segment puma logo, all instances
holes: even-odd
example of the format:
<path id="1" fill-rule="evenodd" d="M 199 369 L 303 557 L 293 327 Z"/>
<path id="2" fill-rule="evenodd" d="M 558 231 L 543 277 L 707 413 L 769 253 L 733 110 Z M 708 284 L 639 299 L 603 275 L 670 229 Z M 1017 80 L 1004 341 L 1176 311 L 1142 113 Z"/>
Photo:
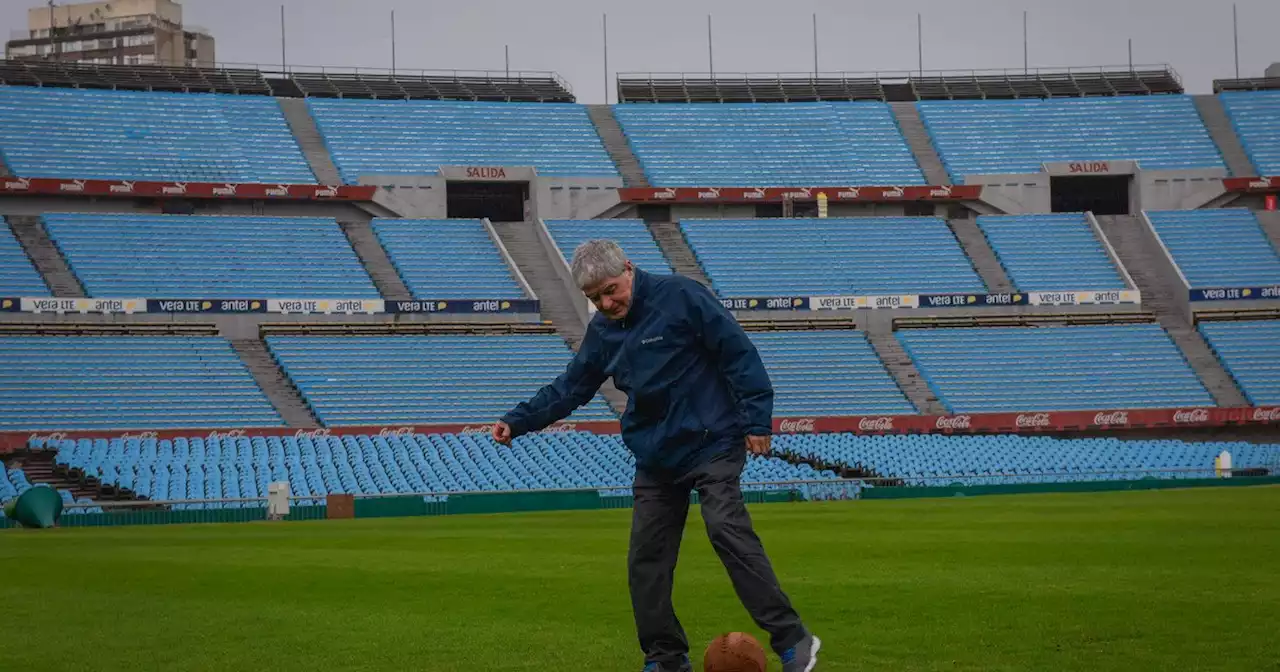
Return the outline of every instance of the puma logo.
<path id="1" fill-rule="evenodd" d="M 641 340 L 641 345 L 647 345 L 659 342 L 663 340 L 663 336 L 657 336 L 653 337 L 647 338 Z"/>

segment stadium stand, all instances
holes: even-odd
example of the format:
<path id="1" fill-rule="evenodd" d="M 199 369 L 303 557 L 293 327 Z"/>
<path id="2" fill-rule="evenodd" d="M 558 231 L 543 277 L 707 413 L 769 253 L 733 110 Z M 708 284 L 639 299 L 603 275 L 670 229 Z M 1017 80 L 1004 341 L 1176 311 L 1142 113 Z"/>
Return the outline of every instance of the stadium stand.
<path id="1" fill-rule="evenodd" d="M 618 174 L 583 106 L 568 104 L 459 102 L 414 100 L 403 101 L 310 98 L 307 103 L 344 182 L 353 185 L 362 174 L 436 174 L 441 165 L 534 166 L 542 176 L 617 178 Z"/>
<path id="2" fill-rule="evenodd" d="M 1203 322 L 1199 324 L 1199 329 L 1224 366 L 1236 381 L 1250 403 L 1255 406 L 1280 405 L 1280 364 L 1274 356 L 1276 345 L 1280 343 L 1280 320 L 1265 321 Z"/>
<path id="3" fill-rule="evenodd" d="M 863 436 L 841 433 L 788 435 L 775 437 L 775 451 L 829 465 L 868 470 L 886 478 L 902 479 L 906 486 L 988 485 L 1011 483 L 1129 480 L 1148 478 L 1214 478 L 1214 459 L 1223 449 L 1232 452 L 1234 469 L 1269 468 L 1280 466 L 1280 445 L 1237 442 L 1186 442 L 1175 440 L 1123 440 L 1116 438 L 1062 439 L 1049 437 L 912 435 L 894 436 Z"/>
<path id="4" fill-rule="evenodd" d="M 520 299 L 525 294 L 479 220 L 450 219 L 438 220 L 392 219 L 377 218 L 372 221 L 373 230 L 399 275 L 414 297 L 424 299 L 461 298 L 482 299 Z"/>
<path id="5" fill-rule="evenodd" d="M 45 228 L 91 296 L 126 296 L 150 298 L 378 298 L 378 292 L 334 219 L 312 218 L 81 213 L 62 213 L 43 216 Z"/>
<path id="6" fill-rule="evenodd" d="M 854 103 L 614 105 L 614 113 L 651 185 L 658 187 L 775 187 L 821 185 L 917 185 L 926 182 L 888 106 L 879 102 Z"/>
<path id="7" fill-rule="evenodd" d="M 14 297 L 40 297 L 49 295 L 49 289 L 9 227 L 0 225 L 0 295 Z"/>
<path id="8" fill-rule="evenodd" d="M 226 341 L 216 337 L 176 336 L 149 337 L 129 336 L 0 336 L 0 360 L 6 363 L 0 374 L 0 430 L 61 431 L 88 429 L 114 429 L 213 428 L 281 425 L 279 416 Z"/>
<path id="9" fill-rule="evenodd" d="M 262 72 L 256 69 L 215 67 L 211 68 L 149 65 L 111 65 L 64 61 L 38 60 L 0 60 L 0 84 L 91 89 L 99 89 L 247 94 L 271 94 L 271 88 Z"/>
<path id="10" fill-rule="evenodd" d="M 1225 168 L 1225 164 L 1188 95 L 1128 96 L 1101 98 L 1024 100 L 925 101 L 918 103 L 919 113 L 950 176 L 959 184 L 966 175 L 1036 173 L 1044 162 L 1099 160 L 1137 160 L 1145 170 Z"/>
<path id="11" fill-rule="evenodd" d="M 976 221 L 1015 288 L 1020 291 L 1065 291 L 1126 289 L 1126 284 L 1083 213 L 1056 213 L 995 216 L 982 214 Z"/>
<path id="12" fill-rule="evenodd" d="M 1280 256 L 1262 229 L 1254 213 L 1244 207 L 1187 211 L 1146 211 L 1154 230 L 1192 288 L 1236 287 L 1252 287 L 1280 283 Z"/>
<path id="13" fill-rule="evenodd" d="M 33 487 L 50 487 L 40 484 L 31 484 L 22 468 L 12 469 L 0 464 L 0 505 L 20 496 Z M 66 506 L 73 503 L 85 505 L 92 504 L 92 500 L 88 498 L 76 498 L 71 492 L 59 489 L 58 493 L 63 502 L 63 511 L 64 515 L 87 513 L 103 513 L 103 508 L 96 506 L 80 506 L 72 508 Z M 0 509 L 0 519 L 6 518 L 4 512 Z"/>
<path id="14" fill-rule="evenodd" d="M 883 365 L 863 332 L 847 330 L 756 332 L 749 335 L 760 352 L 775 389 L 775 416 L 830 416 L 872 414 L 914 414 L 915 410 Z"/>
<path id="15" fill-rule="evenodd" d="M 1280 175 L 1280 90 L 1251 92 L 1221 93 L 1219 97 L 1246 152 L 1259 175 Z"/>
<path id="16" fill-rule="evenodd" d="M 422 434 L 383 436 L 275 437 L 79 440 L 39 442 L 58 449 L 57 461 L 156 500 L 252 497 L 266 497 L 268 482 L 287 479 L 295 496 L 316 498 L 313 502 L 322 505 L 324 496 L 333 493 L 371 494 L 503 491 L 556 488 L 600 489 L 610 493 L 630 494 L 635 462 L 617 435 L 597 435 L 581 432 L 526 435 L 515 440 L 510 448 L 499 446 L 483 434 Z M 793 465 L 775 457 L 751 457 L 742 477 L 748 490 L 766 489 L 768 483 L 836 478 L 833 471 L 818 471 L 807 465 Z M 240 503 L 177 505 L 182 508 L 240 506 Z"/>
<path id="17" fill-rule="evenodd" d="M 899 340 L 943 405 L 955 413 L 1109 409 L 1114 408 L 1165 408 L 1185 406 L 1213 406 L 1213 400 L 1166 332 L 1157 324 L 1011 328 L 967 328 L 907 329 L 898 331 Z"/>
<path id="18" fill-rule="evenodd" d="M 80 179 L 153 180 L 217 182 L 316 183 L 314 177 L 274 98 L 217 94 L 192 94 L 0 86 L 0 153 L 17 176 Z"/>
<path id="19" fill-rule="evenodd" d="M 931 217 L 862 217 L 858 218 L 684 220 L 681 224 L 687 240 L 721 297 L 801 295 L 984 292 L 984 284 L 943 219 Z"/>
<path id="20" fill-rule="evenodd" d="M 375 337 L 267 336 L 268 346 L 313 411 L 326 426 L 360 424 L 491 422 L 562 373 L 572 354 L 560 338 L 553 335 L 428 335 Z M 573 420 L 612 419 L 616 417 L 600 395 L 572 415 Z"/>
<path id="21" fill-rule="evenodd" d="M 565 259 L 569 261 L 578 245 L 588 240 L 601 238 L 613 240 L 619 244 L 632 262 L 641 269 L 656 273 L 675 273 L 672 267 L 643 221 L 638 219 L 597 219 L 593 220 L 546 220 L 545 224 Z"/>

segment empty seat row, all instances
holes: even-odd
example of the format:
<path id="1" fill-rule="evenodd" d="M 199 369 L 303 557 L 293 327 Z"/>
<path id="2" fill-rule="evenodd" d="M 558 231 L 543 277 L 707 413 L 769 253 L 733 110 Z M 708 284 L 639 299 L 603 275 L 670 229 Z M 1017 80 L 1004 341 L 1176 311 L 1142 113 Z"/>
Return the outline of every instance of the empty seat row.
<path id="1" fill-rule="evenodd" d="M 1124 290 L 1127 286 L 1084 213 L 1061 213 L 1057 214 L 981 215 L 976 221 L 1015 289 L 1024 292 L 1047 291 Z"/>
<path id="2" fill-rule="evenodd" d="M 0 296 L 20 297 L 25 296 L 38 297 L 49 295 L 49 288 L 8 226 L 0 226 Z"/>
<path id="3" fill-rule="evenodd" d="M 1253 165 L 1256 175 L 1280 175 L 1280 91 L 1265 91 L 1220 93 L 1219 98 L 1246 153 Z"/>
<path id="4" fill-rule="evenodd" d="M 593 239 L 608 239 L 618 243 L 631 261 L 644 270 L 656 273 L 673 273 L 673 269 L 643 221 L 636 219 L 598 219 L 594 220 L 546 220 L 545 225 L 567 262 L 572 261 L 574 252 L 580 244 Z"/>
<path id="5" fill-rule="evenodd" d="M 413 296 L 420 299 L 514 299 L 527 298 L 481 221 L 456 219 L 430 220 L 377 218 L 373 220 L 373 230 L 399 275 Z"/>
<path id="6" fill-rule="evenodd" d="M 1243 207 L 1186 211 L 1150 211 L 1146 213 L 1156 234 L 1192 288 L 1251 287 L 1280 284 L 1280 255 L 1266 235 L 1253 212 Z"/>

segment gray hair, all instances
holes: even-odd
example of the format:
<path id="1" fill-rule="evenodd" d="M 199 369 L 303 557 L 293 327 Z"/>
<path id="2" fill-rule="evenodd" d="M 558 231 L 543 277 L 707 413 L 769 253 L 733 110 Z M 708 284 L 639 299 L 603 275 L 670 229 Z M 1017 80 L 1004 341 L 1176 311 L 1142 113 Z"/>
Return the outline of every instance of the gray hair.
<path id="1" fill-rule="evenodd" d="M 580 288 L 592 287 L 607 279 L 621 275 L 626 271 L 627 257 L 621 248 L 613 240 L 597 239 L 587 241 L 579 245 L 575 250 L 571 264 L 571 270 L 574 280 Z"/>

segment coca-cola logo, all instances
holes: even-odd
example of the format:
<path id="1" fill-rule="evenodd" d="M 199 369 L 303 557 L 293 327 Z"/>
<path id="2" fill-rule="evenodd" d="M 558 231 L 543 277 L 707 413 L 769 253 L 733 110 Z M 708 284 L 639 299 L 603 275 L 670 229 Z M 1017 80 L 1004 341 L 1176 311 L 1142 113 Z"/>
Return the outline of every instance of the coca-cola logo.
<path id="1" fill-rule="evenodd" d="M 1015 426 L 1021 428 L 1046 427 L 1051 424 L 1051 416 L 1047 413 L 1037 413 L 1033 414 L 1020 414 L 1015 417 Z"/>
<path id="2" fill-rule="evenodd" d="M 3 183 L 6 190 L 23 191 L 29 190 L 31 185 L 30 179 L 24 178 L 20 178 L 12 180 L 7 180 Z"/>
<path id="3" fill-rule="evenodd" d="M 331 429 L 323 428 L 312 430 L 298 430 L 294 435 L 295 439 L 312 438 L 322 438 L 331 436 Z"/>
<path id="4" fill-rule="evenodd" d="M 782 433 L 812 433 L 816 431 L 816 423 L 814 418 L 800 418 L 796 419 L 784 419 L 779 422 L 779 431 Z"/>
<path id="5" fill-rule="evenodd" d="M 32 434 L 28 436 L 29 441 L 42 442 L 60 441 L 68 439 L 67 433 L 63 432 L 56 432 L 54 433 L 46 434 L 42 435 L 38 434 Z"/>
<path id="6" fill-rule="evenodd" d="M 396 428 L 383 428 L 378 432 L 377 436 L 381 437 L 402 436 L 411 436 L 416 433 L 416 428 L 412 426 L 404 426 Z"/>
<path id="7" fill-rule="evenodd" d="M 1173 421 L 1178 424 L 1197 423 L 1206 423 L 1209 419 L 1209 413 L 1208 409 L 1198 408 L 1197 409 L 1181 410 L 1176 410 L 1173 415 Z"/>
<path id="8" fill-rule="evenodd" d="M 859 431 L 889 431 L 894 429 L 894 425 L 893 418 L 889 416 L 880 416 L 882 417 L 866 418 L 860 419 L 858 427 Z"/>
<path id="9" fill-rule="evenodd" d="M 1096 413 L 1092 424 L 1099 425 L 1127 425 L 1129 422 L 1128 411 L 1116 411 L 1111 413 L 1104 412 Z"/>
<path id="10" fill-rule="evenodd" d="M 1270 408 L 1255 408 L 1251 417 L 1253 421 L 1260 422 L 1275 422 L 1280 421 L 1280 407 L 1274 407 Z"/>
<path id="11" fill-rule="evenodd" d="M 207 436 L 207 440 L 214 440 L 240 438 L 246 437 L 248 435 L 246 431 L 242 429 L 235 429 L 222 432 L 218 431 L 212 431 Z"/>
<path id="12" fill-rule="evenodd" d="M 487 434 L 491 433 L 494 427 L 494 424 L 487 424 L 483 425 L 464 425 L 458 433 L 463 434 Z"/>
<path id="13" fill-rule="evenodd" d="M 566 422 L 550 426 L 542 430 L 540 433 L 548 434 L 553 433 L 567 433 L 576 431 L 577 424 Z"/>
<path id="14" fill-rule="evenodd" d="M 935 423 L 937 429 L 971 429 L 971 416 L 967 415 L 957 415 L 955 416 L 946 416 L 938 417 Z"/>
<path id="15" fill-rule="evenodd" d="M 127 433 L 120 434 L 118 438 L 122 440 L 134 440 L 157 439 L 159 438 L 158 432 L 154 431 L 143 431 L 145 432 Z"/>

